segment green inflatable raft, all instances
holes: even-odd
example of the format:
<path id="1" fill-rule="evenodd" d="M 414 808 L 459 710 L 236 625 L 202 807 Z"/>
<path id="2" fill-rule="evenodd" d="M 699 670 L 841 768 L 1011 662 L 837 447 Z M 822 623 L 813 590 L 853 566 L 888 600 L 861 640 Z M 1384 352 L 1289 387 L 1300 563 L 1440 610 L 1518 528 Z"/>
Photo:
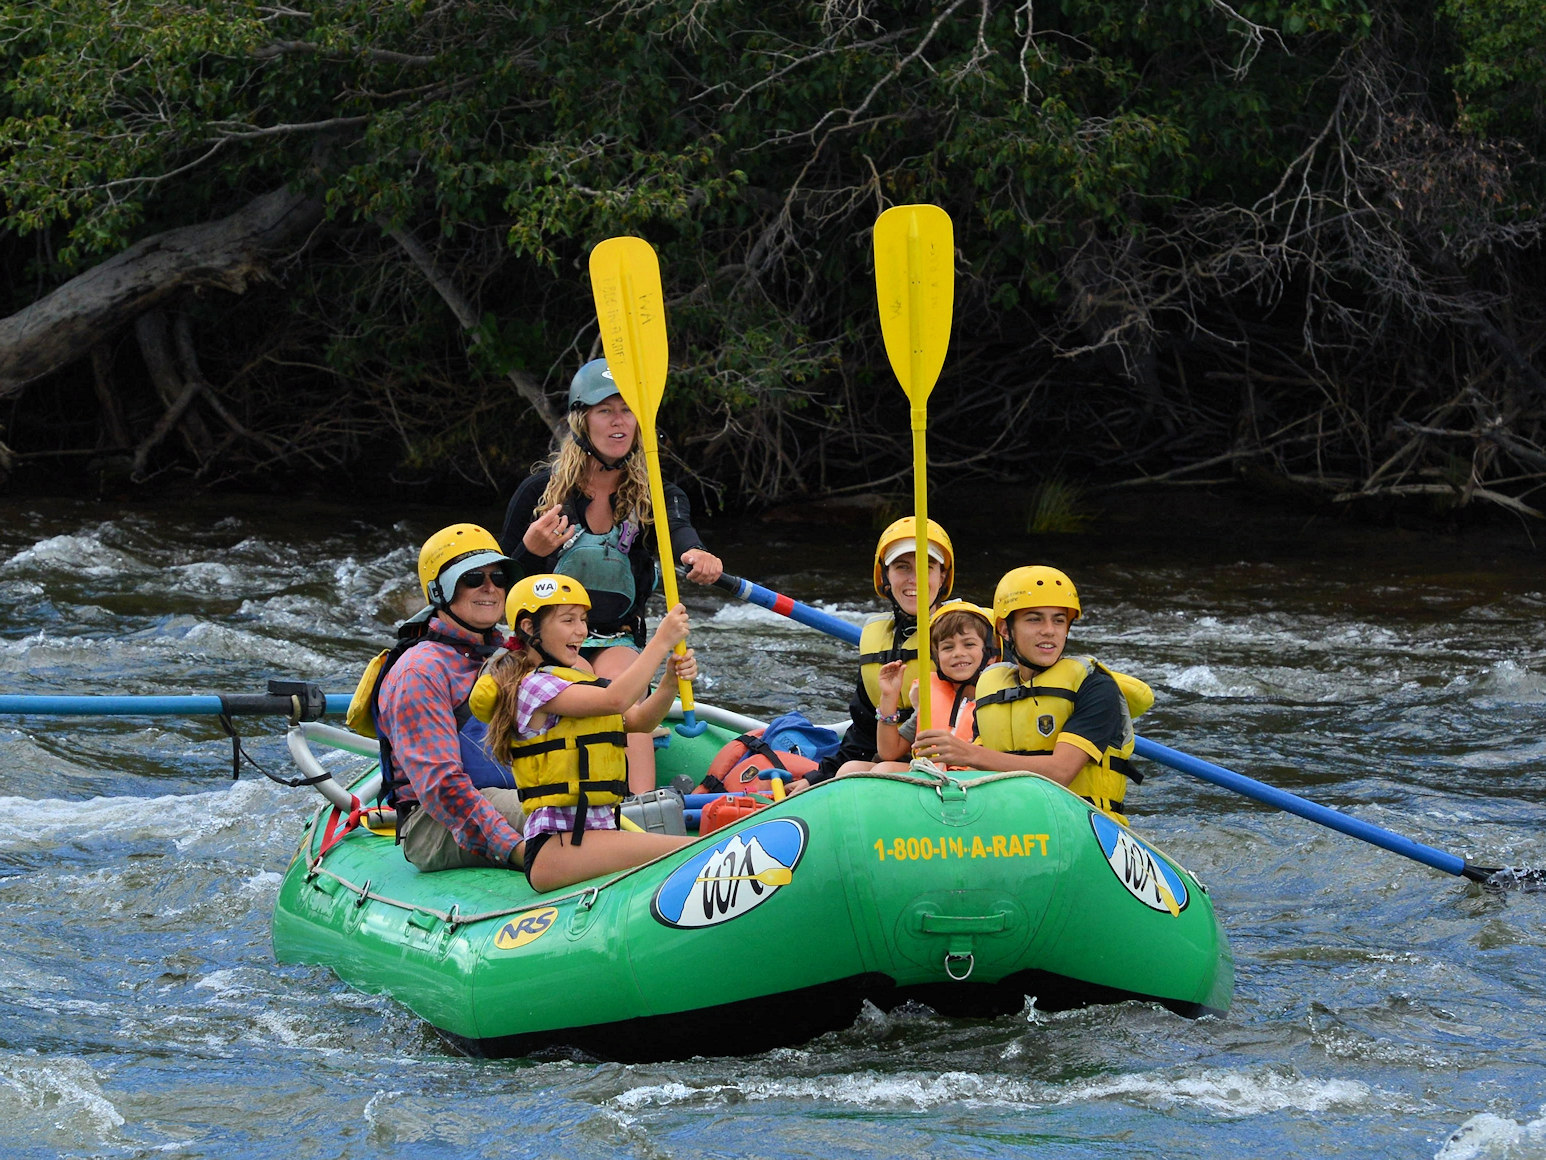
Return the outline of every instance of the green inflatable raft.
<path id="1" fill-rule="evenodd" d="M 1208 895 L 1191 875 L 1157 849 L 1048 779 L 1026 774 L 935 773 L 917 768 L 906 773 L 843 778 L 759 810 L 654 863 L 546 895 L 534 894 L 521 874 L 487 868 L 421 874 L 404 860 L 390 835 L 340 824 L 360 800 L 334 783 L 324 791 L 334 800 L 309 821 L 276 900 L 272 942 L 279 961 L 326 966 L 352 986 L 389 994 L 469 1051 L 490 1055 L 524 1054 L 542 1048 L 571 1048 L 622 1060 L 761 1050 L 850 1025 L 867 999 L 884 1010 L 915 999 L 948 1016 L 990 1016 L 1022 1010 L 1029 996 L 1041 1010 L 1131 999 L 1155 1001 L 1186 1017 L 1227 1011 L 1233 990 L 1233 961 Z M 683 772 L 697 781 L 721 746 L 739 734 L 748 720 L 724 713 L 698 738 L 675 736 L 657 754 L 662 784 Z M 321 772 L 308 747 L 313 742 L 366 753 L 368 743 L 329 726 L 294 726 L 290 746 L 304 770 Z M 379 777 L 355 785 L 360 795 L 375 794 Z"/>

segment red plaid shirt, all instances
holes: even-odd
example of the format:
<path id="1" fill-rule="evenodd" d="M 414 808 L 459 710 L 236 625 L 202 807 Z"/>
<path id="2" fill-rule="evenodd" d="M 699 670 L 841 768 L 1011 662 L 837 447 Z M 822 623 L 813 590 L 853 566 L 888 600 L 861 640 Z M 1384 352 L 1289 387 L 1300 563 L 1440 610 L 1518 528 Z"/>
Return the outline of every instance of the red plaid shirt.
<path id="1" fill-rule="evenodd" d="M 462 767 L 455 708 L 467 698 L 483 663 L 471 648 L 486 643 L 482 637 L 436 615 L 429 624 L 430 631 L 467 643 L 466 649 L 432 641 L 420 643 L 407 650 L 383 681 L 378 702 L 378 731 L 390 739 L 394 771 L 409 784 L 397 791 L 402 798 L 416 802 L 432 817 L 446 826 L 461 849 L 504 862 L 521 837 L 473 784 Z"/>

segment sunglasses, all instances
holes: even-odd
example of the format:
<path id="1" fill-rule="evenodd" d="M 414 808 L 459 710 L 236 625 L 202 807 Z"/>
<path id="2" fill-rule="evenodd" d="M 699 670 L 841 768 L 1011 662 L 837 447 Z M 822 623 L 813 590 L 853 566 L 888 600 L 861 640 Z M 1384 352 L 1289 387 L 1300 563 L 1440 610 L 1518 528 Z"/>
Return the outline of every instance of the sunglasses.
<path id="1" fill-rule="evenodd" d="M 458 579 L 457 583 L 459 587 L 471 590 L 481 588 L 486 580 L 491 582 L 498 588 L 506 590 L 509 586 L 508 578 L 502 570 L 464 572 Z"/>

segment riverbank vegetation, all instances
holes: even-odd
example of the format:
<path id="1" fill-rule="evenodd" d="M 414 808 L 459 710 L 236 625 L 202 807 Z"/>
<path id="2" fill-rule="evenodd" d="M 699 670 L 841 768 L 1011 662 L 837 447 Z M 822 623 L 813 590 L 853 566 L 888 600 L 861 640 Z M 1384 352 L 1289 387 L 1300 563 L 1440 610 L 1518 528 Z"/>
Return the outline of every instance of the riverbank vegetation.
<path id="1" fill-rule="evenodd" d="M 310 3 L 0 0 L 0 468 L 17 484 L 43 477 L 114 489 L 163 482 L 384 485 L 438 480 L 503 494 L 544 451 L 570 375 L 597 347 L 585 256 L 605 236 L 636 232 L 660 251 L 674 360 L 661 420 L 677 473 L 726 508 L 908 487 L 908 417 L 879 340 L 867 231 L 888 204 L 934 201 L 955 220 L 958 276 L 952 350 L 929 406 L 933 478 L 960 484 L 1245 481 L 1323 504 L 1405 499 L 1534 515 L 1546 472 L 1542 170 L 1546 0 L 933 0 L 876 6 L 859 0 L 524 0 L 519 4 L 327 0 Z"/>

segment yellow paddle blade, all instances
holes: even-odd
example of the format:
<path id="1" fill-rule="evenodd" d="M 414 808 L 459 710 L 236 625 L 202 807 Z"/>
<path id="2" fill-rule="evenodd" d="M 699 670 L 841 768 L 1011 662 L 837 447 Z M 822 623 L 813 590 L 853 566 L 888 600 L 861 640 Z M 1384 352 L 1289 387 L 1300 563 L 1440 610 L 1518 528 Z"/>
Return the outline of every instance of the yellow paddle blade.
<path id="1" fill-rule="evenodd" d="M 877 296 L 884 343 L 896 377 L 915 407 L 923 406 L 938 379 L 948 347 L 953 307 L 954 258 L 953 227 L 947 212 L 932 204 L 893 206 L 876 219 L 873 234 Z"/>
<path id="2" fill-rule="evenodd" d="M 772 886 L 783 886 L 792 883 L 792 869 L 778 865 L 752 875 L 708 876 L 700 876 L 694 881 L 701 882 L 755 881 Z"/>
<path id="3" fill-rule="evenodd" d="M 677 603 L 676 579 L 661 474 L 655 421 L 668 370 L 668 344 L 658 259 L 652 247 L 640 237 L 622 236 L 603 240 L 592 252 L 589 264 L 599 327 L 608 366 L 621 395 L 638 420 L 649 481 L 653 516 L 661 565 L 662 588 L 668 609 Z M 681 729 L 703 731 L 695 719 L 692 683 L 679 679 L 678 686 L 686 724 Z M 685 643 L 679 643 L 674 650 L 679 657 L 685 652 Z"/>
<path id="4" fill-rule="evenodd" d="M 607 239 L 593 249 L 589 264 L 594 297 L 605 356 L 620 393 L 639 421 L 647 443 L 652 441 L 656 413 L 663 393 L 668 364 L 668 344 L 658 259 L 652 247 L 641 238 L 626 236 Z"/>

